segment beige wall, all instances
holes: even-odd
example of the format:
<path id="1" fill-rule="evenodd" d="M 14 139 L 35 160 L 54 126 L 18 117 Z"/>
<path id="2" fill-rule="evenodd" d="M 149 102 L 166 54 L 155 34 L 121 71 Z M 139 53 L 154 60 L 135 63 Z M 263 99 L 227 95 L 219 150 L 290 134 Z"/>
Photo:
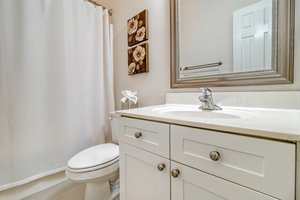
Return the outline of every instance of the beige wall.
<path id="1" fill-rule="evenodd" d="M 120 94 L 122 90 L 129 89 L 138 91 L 140 100 L 139 106 L 144 106 L 163 103 L 165 98 L 165 94 L 169 89 L 170 77 L 169 79 L 170 53 L 169 47 L 170 45 L 170 39 L 169 34 L 170 30 L 169 15 L 169 2 L 165 0 L 101 0 L 105 5 L 113 9 L 113 16 L 112 18 L 114 26 L 114 50 L 115 92 L 117 109 L 120 108 L 119 104 Z M 145 73 L 128 77 L 127 62 L 127 19 L 128 19 L 144 9 L 148 9 L 149 13 L 149 73 Z"/>
<path id="2" fill-rule="evenodd" d="M 120 108 L 119 104 L 120 94 L 122 90 L 127 89 L 138 91 L 140 100 L 140 106 L 146 106 L 164 103 L 166 92 L 197 92 L 197 89 L 170 89 L 170 23 L 169 0 L 98 0 L 106 6 L 113 9 L 113 15 L 112 19 L 114 26 L 114 59 L 115 81 L 115 91 L 117 108 Z M 131 76 L 127 76 L 127 19 L 128 19 L 144 9 L 149 9 L 149 36 L 150 60 L 149 64 L 150 68 L 149 73 L 147 73 Z M 300 1 L 296 0 L 296 21 L 295 54 L 295 83 L 291 85 L 252 86 L 242 87 L 227 87 L 211 88 L 215 91 L 260 91 L 283 90 L 300 90 Z"/>

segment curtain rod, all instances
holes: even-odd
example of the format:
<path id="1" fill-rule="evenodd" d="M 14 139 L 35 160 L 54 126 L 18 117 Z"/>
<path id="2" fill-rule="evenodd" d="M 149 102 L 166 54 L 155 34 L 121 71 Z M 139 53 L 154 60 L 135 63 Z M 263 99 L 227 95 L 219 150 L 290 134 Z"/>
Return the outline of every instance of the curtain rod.
<path id="1" fill-rule="evenodd" d="M 106 7 L 99 3 L 95 0 L 84 0 L 87 1 L 95 5 L 96 6 L 100 6 L 104 8 L 104 9 L 108 9 L 108 12 L 111 17 L 113 13 L 113 10 L 111 9 L 106 8 Z"/>

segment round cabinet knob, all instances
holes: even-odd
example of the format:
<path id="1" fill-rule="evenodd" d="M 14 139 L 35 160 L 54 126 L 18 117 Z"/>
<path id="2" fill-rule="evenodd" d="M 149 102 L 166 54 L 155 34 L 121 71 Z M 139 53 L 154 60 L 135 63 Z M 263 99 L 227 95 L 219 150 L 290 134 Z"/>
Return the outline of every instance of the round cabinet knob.
<path id="1" fill-rule="evenodd" d="M 220 153 L 216 151 L 212 151 L 211 153 L 210 151 L 210 158 L 214 161 L 218 161 L 220 158 Z"/>
<path id="2" fill-rule="evenodd" d="M 142 133 L 140 132 L 136 132 L 135 134 L 135 138 L 137 138 L 137 139 L 141 137 L 142 135 Z"/>
<path id="3" fill-rule="evenodd" d="M 180 175 L 180 171 L 177 169 L 175 169 L 171 171 L 171 175 L 175 178 L 176 178 Z"/>
<path id="4" fill-rule="evenodd" d="M 165 168 L 166 167 L 164 163 L 160 163 L 160 165 L 159 163 L 157 167 L 159 171 L 163 171 Z"/>

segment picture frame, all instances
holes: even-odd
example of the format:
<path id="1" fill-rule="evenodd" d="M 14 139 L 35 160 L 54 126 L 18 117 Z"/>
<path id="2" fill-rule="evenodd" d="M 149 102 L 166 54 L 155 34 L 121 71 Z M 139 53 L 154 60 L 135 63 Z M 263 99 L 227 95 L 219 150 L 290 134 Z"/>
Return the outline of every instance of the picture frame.
<path id="1" fill-rule="evenodd" d="M 127 21 L 127 30 L 128 42 L 128 46 L 130 47 L 134 45 L 138 44 L 147 40 L 148 40 L 148 10 L 143 10 L 143 11 L 133 17 L 128 20 Z"/>
<path id="2" fill-rule="evenodd" d="M 128 49 L 128 75 L 133 75 L 142 73 L 149 72 L 149 52 L 148 43 L 143 43 L 132 48 Z"/>

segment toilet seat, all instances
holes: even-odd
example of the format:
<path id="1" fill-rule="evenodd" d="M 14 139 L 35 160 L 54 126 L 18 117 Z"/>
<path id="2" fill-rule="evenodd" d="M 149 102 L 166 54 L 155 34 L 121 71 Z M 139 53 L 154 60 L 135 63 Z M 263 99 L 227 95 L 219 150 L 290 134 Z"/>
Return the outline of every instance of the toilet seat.
<path id="1" fill-rule="evenodd" d="M 94 146 L 91 147 L 82 151 L 75 155 L 68 161 L 67 166 L 71 171 L 83 172 L 87 170 L 93 169 L 97 169 L 102 168 L 108 165 L 110 165 L 118 160 L 119 154 L 119 146 L 111 143 L 106 143 L 108 144 L 102 144 Z"/>
<path id="2" fill-rule="evenodd" d="M 119 146 L 111 143 L 106 143 L 108 144 L 103 144 L 91 147 L 80 152 L 74 156 L 70 159 L 67 165 L 66 174 L 68 178 L 74 181 L 84 182 L 88 180 L 97 179 L 107 179 L 113 177 L 118 170 L 119 166 Z"/>
<path id="3" fill-rule="evenodd" d="M 67 169 L 72 172 L 79 173 L 81 173 L 93 171 L 102 169 L 106 167 L 108 167 L 118 162 L 119 161 L 119 157 L 116 158 L 108 162 L 101 164 L 91 167 L 75 169 L 68 166 Z"/>
<path id="4" fill-rule="evenodd" d="M 77 182 L 87 182 L 95 180 L 100 181 L 104 180 L 108 180 L 114 177 L 118 174 L 119 164 L 119 162 L 115 162 L 115 163 L 109 166 L 105 167 L 101 169 L 84 172 L 74 172 L 70 171 L 67 167 L 66 172 L 66 176 L 71 180 Z"/>

